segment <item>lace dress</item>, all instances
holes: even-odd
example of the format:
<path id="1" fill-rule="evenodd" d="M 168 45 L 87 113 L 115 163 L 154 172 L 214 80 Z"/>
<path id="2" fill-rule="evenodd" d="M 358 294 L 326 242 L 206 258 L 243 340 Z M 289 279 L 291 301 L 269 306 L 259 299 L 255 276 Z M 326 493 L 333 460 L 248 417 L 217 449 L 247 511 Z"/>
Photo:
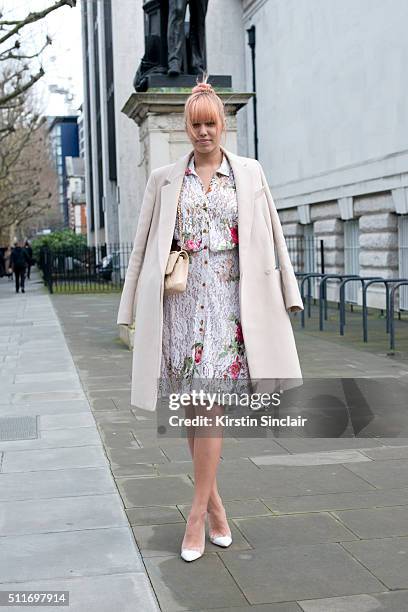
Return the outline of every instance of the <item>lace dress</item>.
<path id="1" fill-rule="evenodd" d="M 238 227 L 238 212 L 234 176 L 227 157 L 223 155 L 222 163 L 211 179 L 209 190 L 205 194 L 203 183 L 196 172 L 193 154 L 186 169 L 180 194 L 184 247 L 189 253 L 189 269 L 186 292 L 164 296 L 162 352 L 159 386 L 159 398 L 174 393 L 189 392 L 192 388 L 215 392 L 221 389 L 225 391 L 237 391 L 236 381 L 248 382 L 249 374 L 240 319 L 239 288 Z M 174 230 L 174 238 L 180 247 L 177 219 Z"/>

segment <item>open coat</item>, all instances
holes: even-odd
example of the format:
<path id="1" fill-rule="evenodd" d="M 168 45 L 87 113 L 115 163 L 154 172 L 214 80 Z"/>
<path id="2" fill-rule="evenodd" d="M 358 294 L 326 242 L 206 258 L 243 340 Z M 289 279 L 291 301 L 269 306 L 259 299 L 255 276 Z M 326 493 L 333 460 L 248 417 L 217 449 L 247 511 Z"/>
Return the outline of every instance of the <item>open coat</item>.
<path id="1" fill-rule="evenodd" d="M 291 263 L 278 214 L 261 165 L 257 160 L 236 155 L 220 147 L 230 162 L 235 179 L 238 208 L 239 261 L 240 273 L 240 309 L 242 329 L 251 379 L 301 379 L 301 371 L 290 319 L 287 309 L 293 306 L 303 307 L 296 277 Z M 193 150 L 173 163 L 153 170 L 147 182 L 118 312 L 117 323 L 130 325 L 135 321 L 131 395 L 131 405 L 150 411 L 156 410 L 158 380 L 160 374 L 162 342 L 164 273 L 171 246 L 176 219 L 178 198 L 189 159 Z M 274 250 L 279 264 L 277 268 Z"/>

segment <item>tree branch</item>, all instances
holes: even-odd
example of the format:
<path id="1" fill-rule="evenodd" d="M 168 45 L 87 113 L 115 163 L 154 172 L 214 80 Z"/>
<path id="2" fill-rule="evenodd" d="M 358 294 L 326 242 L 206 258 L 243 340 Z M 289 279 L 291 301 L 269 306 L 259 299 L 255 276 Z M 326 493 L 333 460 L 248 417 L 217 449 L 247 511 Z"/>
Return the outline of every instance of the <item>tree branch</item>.
<path id="1" fill-rule="evenodd" d="M 0 35 L 0 44 L 3 44 L 7 40 L 16 34 L 24 27 L 42 19 L 52 12 L 64 6 L 76 7 L 76 0 L 58 0 L 55 4 L 43 10 L 29 13 L 25 19 L 21 20 L 14 20 L 10 21 L 4 20 L 0 20 L 0 26 L 10 26 L 13 28 L 1 37 Z"/>
<path id="2" fill-rule="evenodd" d="M 17 97 L 32 87 L 45 73 L 42 67 L 41 67 L 38 73 L 34 75 L 32 75 L 30 79 L 24 84 L 17 88 L 9 94 L 0 98 L 0 108 L 2 108 L 4 104 L 7 104 L 11 100 Z"/>

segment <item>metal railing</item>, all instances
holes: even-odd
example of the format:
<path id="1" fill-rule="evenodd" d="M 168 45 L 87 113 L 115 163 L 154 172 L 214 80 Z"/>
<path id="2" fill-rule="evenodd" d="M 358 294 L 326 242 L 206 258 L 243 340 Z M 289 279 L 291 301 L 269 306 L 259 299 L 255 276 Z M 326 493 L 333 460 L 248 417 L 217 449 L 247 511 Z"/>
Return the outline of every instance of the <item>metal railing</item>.
<path id="1" fill-rule="evenodd" d="M 363 277 L 359 275 L 311 273 L 295 272 L 300 284 L 300 294 L 305 307 L 301 314 L 301 327 L 304 328 L 306 316 L 311 319 L 311 279 L 319 283 L 318 292 L 319 330 L 324 331 L 324 321 L 328 319 L 327 280 L 339 280 L 339 301 L 337 305 L 339 312 L 339 335 L 344 335 L 346 323 L 346 284 L 352 282 L 360 282 L 362 290 L 362 325 L 363 341 L 368 343 L 368 316 L 367 293 L 369 286 L 378 283 L 383 283 L 385 287 L 385 317 L 386 321 L 385 330 L 389 337 L 389 345 L 391 350 L 395 350 L 395 300 L 396 292 L 399 288 L 408 286 L 408 278 L 385 278 L 378 276 Z M 305 297 L 305 288 L 306 282 L 308 289 Z M 355 302 L 349 302 L 352 308 Z M 377 310 L 383 312 L 382 307 Z"/>
<path id="2" fill-rule="evenodd" d="M 56 292 L 85 292 L 116 291 L 120 290 L 123 284 L 132 248 L 132 243 L 115 243 L 96 246 L 67 246 L 59 248 L 42 247 L 39 259 L 39 266 L 42 271 L 45 284 L 51 293 Z M 319 266 L 324 266 L 324 252 L 323 241 L 312 238 L 300 236 L 285 238 L 291 260 L 295 269 L 304 271 L 308 265 Z"/>
<path id="3" fill-rule="evenodd" d="M 44 282 L 51 293 L 58 292 L 86 292 L 117 291 L 121 289 L 132 249 L 132 243 L 121 243 L 119 244 L 105 244 L 94 247 L 83 246 L 79 247 L 74 246 L 55 248 L 42 247 L 40 251 L 39 266 L 42 271 Z"/>

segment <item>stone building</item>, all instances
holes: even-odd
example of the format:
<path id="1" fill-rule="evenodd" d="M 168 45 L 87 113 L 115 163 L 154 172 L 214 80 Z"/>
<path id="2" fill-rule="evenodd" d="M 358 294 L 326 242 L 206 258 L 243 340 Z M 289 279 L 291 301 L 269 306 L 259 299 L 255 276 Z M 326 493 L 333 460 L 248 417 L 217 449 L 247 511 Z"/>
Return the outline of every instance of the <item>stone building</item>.
<path id="1" fill-rule="evenodd" d="M 386 3 L 381 0 L 239 0 L 210 0 L 207 17 L 207 63 L 210 74 L 230 74 L 234 91 L 252 91 L 254 67 L 257 99 L 255 118 L 253 101 L 238 112 L 237 153 L 255 157 L 255 120 L 258 134 L 258 157 L 264 167 L 290 247 L 294 243 L 293 260 L 297 270 L 321 270 L 320 239 L 324 246 L 324 268 L 327 273 L 352 273 L 387 277 L 408 276 L 408 116 L 405 111 L 408 80 L 404 78 L 408 61 L 408 44 L 405 31 L 408 15 L 408 3 L 402 0 Z M 105 3 L 83 1 L 85 88 L 84 110 L 86 131 L 85 146 L 87 153 L 87 200 L 90 204 L 88 238 L 91 243 L 132 241 L 146 178 L 140 170 L 143 162 L 137 126 L 120 111 L 132 92 L 133 76 L 144 51 L 142 0 L 105 0 Z M 369 306 L 384 307 L 384 288 L 376 284 L 369 291 Z M 350 302 L 361 302 L 360 291 L 354 282 L 348 289 L 347 297 Z M 255 29 L 255 61 L 248 43 L 248 31 L 253 25 Z M 337 283 L 331 282 L 327 297 L 338 300 Z M 408 290 L 401 291 L 400 308 L 408 309 Z"/>

